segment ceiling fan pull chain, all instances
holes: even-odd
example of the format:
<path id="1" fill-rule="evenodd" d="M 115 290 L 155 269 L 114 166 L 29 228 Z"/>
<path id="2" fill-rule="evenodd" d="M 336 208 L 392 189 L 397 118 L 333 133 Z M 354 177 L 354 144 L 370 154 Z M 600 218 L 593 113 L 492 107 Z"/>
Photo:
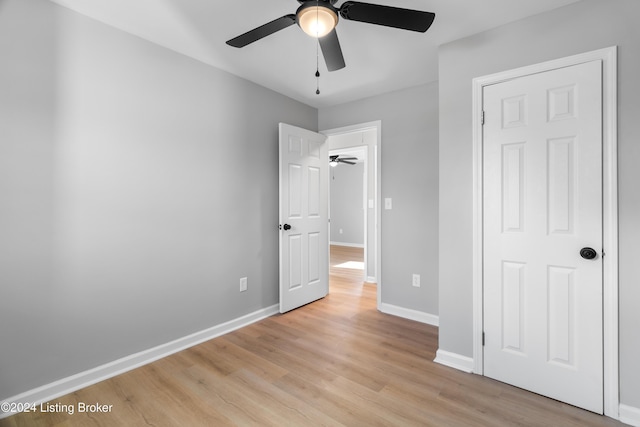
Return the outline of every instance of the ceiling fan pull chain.
<path id="1" fill-rule="evenodd" d="M 317 86 L 316 95 L 320 95 L 319 84 L 319 79 L 320 75 L 319 70 L 319 39 L 317 36 L 316 43 L 316 71 L 315 75 L 317 80 Z M 318 12 L 315 13 L 318 14 Z"/>

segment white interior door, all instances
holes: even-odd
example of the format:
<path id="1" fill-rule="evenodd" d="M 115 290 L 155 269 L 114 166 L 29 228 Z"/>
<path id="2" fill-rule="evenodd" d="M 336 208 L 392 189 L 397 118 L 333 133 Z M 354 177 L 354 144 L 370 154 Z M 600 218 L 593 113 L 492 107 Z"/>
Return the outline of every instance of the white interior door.
<path id="1" fill-rule="evenodd" d="M 328 150 L 325 136 L 314 132 L 281 123 L 279 127 L 280 181 L 280 312 L 283 313 L 324 297 L 328 292 L 329 261 L 328 230 L 328 171 L 329 165 Z"/>
<path id="2" fill-rule="evenodd" d="M 602 90 L 601 60 L 578 65 L 532 75 L 485 87 L 483 95 L 485 122 L 483 129 L 484 212 L 483 240 L 484 375 L 599 413 L 603 412 L 602 221 Z M 581 249 L 588 247 L 595 249 L 595 259 L 581 257 Z"/>

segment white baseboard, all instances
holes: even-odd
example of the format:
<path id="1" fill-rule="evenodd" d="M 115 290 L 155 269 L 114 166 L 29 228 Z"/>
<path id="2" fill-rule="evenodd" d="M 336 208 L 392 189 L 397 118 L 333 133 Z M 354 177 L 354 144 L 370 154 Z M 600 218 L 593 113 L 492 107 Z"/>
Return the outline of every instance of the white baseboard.
<path id="1" fill-rule="evenodd" d="M 377 284 L 377 279 L 375 277 L 371 276 L 367 276 L 365 280 L 365 282 L 370 283 Z"/>
<path id="2" fill-rule="evenodd" d="M 640 408 L 638 408 L 622 404 L 619 404 L 619 421 L 626 424 L 636 427 L 640 427 Z"/>
<path id="3" fill-rule="evenodd" d="M 381 312 L 412 320 L 431 325 L 435 326 L 439 326 L 439 316 L 431 314 L 401 307 L 397 306 L 391 304 L 381 303 L 378 308 Z"/>
<path id="4" fill-rule="evenodd" d="M 113 361 L 97 367 L 59 380 L 5 399 L 0 399 L 1 402 L 18 403 L 40 404 L 108 379 L 196 345 L 269 317 L 279 312 L 279 305 L 273 305 L 238 318 L 183 337 L 175 340 Z M 5 418 L 14 414 L 0 411 L 0 419 Z"/>
<path id="5" fill-rule="evenodd" d="M 473 373 L 474 363 L 473 358 L 442 350 L 443 349 L 438 349 L 436 353 L 436 357 L 434 362 L 453 368 L 469 373 Z"/>
<path id="6" fill-rule="evenodd" d="M 330 245 L 335 246 L 353 247 L 356 248 L 364 248 L 364 244 L 355 243 L 341 242 L 330 241 Z"/>

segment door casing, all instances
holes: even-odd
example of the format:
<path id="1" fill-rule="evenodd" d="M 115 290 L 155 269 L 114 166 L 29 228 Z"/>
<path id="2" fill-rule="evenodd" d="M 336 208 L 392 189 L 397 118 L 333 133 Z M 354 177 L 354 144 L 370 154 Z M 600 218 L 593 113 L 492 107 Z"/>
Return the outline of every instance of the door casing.
<path id="1" fill-rule="evenodd" d="M 619 419 L 619 411 L 618 320 L 618 223 L 617 182 L 617 46 L 608 48 L 602 49 L 477 78 L 473 80 L 472 104 L 473 108 L 472 124 L 473 134 L 473 372 L 483 376 L 483 350 L 482 345 L 483 323 L 483 197 L 483 134 L 482 129 L 483 87 L 529 75 L 601 59 L 603 66 L 603 103 L 602 108 L 603 122 L 603 249 L 606 255 L 603 259 L 603 283 L 604 415 Z"/>

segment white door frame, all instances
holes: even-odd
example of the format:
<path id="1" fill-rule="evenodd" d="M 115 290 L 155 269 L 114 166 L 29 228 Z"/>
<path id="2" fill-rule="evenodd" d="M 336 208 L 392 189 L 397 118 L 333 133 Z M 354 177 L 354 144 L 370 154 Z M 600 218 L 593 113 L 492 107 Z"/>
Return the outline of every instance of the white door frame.
<path id="1" fill-rule="evenodd" d="M 381 141 L 381 120 L 358 124 L 321 131 L 319 133 L 326 135 L 327 137 L 376 129 L 376 141 L 374 146 L 368 145 L 370 149 L 367 155 L 367 162 L 373 162 L 374 170 L 374 191 L 376 195 L 374 218 L 375 238 L 373 245 L 375 253 L 375 275 L 377 286 L 377 308 L 380 309 L 381 305 L 382 286 L 381 251 L 381 226 L 380 222 L 381 214 Z M 368 230 L 365 234 L 365 240 Z"/>
<path id="2" fill-rule="evenodd" d="M 601 59 L 603 66 L 603 219 L 603 249 L 606 255 L 603 259 L 603 297 L 604 415 L 619 419 L 618 312 L 618 214 L 617 187 L 617 46 L 607 48 L 481 77 L 473 79 L 472 105 L 473 109 L 472 123 L 473 135 L 473 373 L 483 375 L 483 347 L 482 343 L 483 323 L 483 198 L 483 138 L 482 125 L 483 87 L 529 75 Z"/>

